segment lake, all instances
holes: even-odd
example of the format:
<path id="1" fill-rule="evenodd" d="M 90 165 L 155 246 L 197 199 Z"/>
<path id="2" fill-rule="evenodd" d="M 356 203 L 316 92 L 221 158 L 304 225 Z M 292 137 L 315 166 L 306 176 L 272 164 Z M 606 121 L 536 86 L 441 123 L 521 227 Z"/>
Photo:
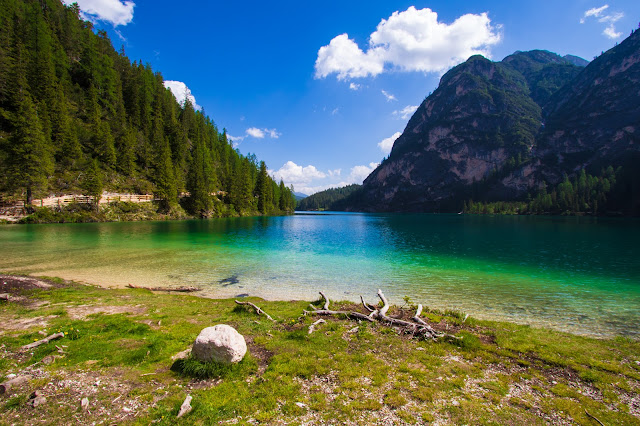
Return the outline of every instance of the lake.
<path id="1" fill-rule="evenodd" d="M 358 301 L 361 294 L 370 303 L 377 303 L 376 292 L 380 287 L 393 303 L 403 304 L 405 296 L 430 308 L 459 310 L 482 319 L 506 320 L 595 336 L 640 336 L 640 221 L 633 219 L 612 219 L 581 217 L 539 217 L 426 214 L 369 214 L 325 213 L 275 217 L 236 218 L 184 221 L 0 226 L 0 270 L 59 277 L 119 288 L 129 283 L 148 286 L 196 285 L 205 288 L 205 294 L 213 297 L 258 296 L 267 299 L 315 299 L 321 289 L 331 298 Z"/>

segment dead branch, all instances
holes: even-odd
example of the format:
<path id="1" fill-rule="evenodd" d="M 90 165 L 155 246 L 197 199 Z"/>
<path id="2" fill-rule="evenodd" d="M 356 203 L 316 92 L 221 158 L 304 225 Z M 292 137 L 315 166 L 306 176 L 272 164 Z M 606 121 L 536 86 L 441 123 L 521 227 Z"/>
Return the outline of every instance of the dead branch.
<path id="1" fill-rule="evenodd" d="M 418 304 L 417 308 L 416 313 L 412 318 L 414 321 L 422 325 L 427 325 L 427 323 L 423 320 L 420 317 L 423 308 L 422 304 Z"/>
<path id="2" fill-rule="evenodd" d="M 308 330 L 308 334 L 310 334 L 314 331 L 316 326 L 323 323 L 326 323 L 326 320 L 322 319 L 319 319 L 310 325 Z"/>
<path id="3" fill-rule="evenodd" d="M 319 293 L 324 299 L 325 301 L 323 308 L 323 310 L 328 310 L 329 308 L 330 301 L 329 300 L 326 296 L 321 290 Z"/>
<path id="4" fill-rule="evenodd" d="M 601 426 L 605 426 L 600 420 L 591 414 L 585 409 L 585 413 L 590 417 L 600 424 Z"/>
<path id="5" fill-rule="evenodd" d="M 192 406 L 190 404 L 192 397 L 188 394 L 180 408 L 180 410 L 177 416 L 177 418 L 179 418 L 190 412 L 192 410 Z"/>
<path id="6" fill-rule="evenodd" d="M 362 296 L 360 296 L 361 301 L 363 306 L 366 310 L 370 312 L 374 312 L 376 309 L 368 305 L 364 300 Z"/>
<path id="7" fill-rule="evenodd" d="M 10 301 L 10 295 L 6 293 L 2 293 L 1 295 L 0 293 L 0 300 Z"/>
<path id="8" fill-rule="evenodd" d="M 156 291 L 179 292 L 195 292 L 203 290 L 197 287 L 189 286 L 184 286 L 172 288 L 173 287 L 152 287 L 136 286 L 128 283 L 126 287 L 134 289 L 142 289 L 152 291 Z"/>
<path id="9" fill-rule="evenodd" d="M 250 302 L 241 302 L 235 299 L 235 303 L 239 305 L 248 305 L 254 308 L 257 314 L 260 315 L 264 315 L 270 320 L 274 322 L 276 322 L 272 317 L 260 308 L 254 304 Z"/>
<path id="10" fill-rule="evenodd" d="M 412 322 L 388 316 L 387 313 L 390 307 L 387 299 L 382 291 L 378 290 L 377 294 L 383 305 L 381 308 L 377 309 L 366 303 L 361 295 L 362 306 L 370 313 L 367 315 L 359 312 L 335 311 L 329 309 L 330 302 L 327 296 L 321 291 L 320 294 L 324 300 L 324 305 L 322 310 L 311 304 L 312 311 L 304 311 L 304 314 L 333 316 L 334 315 L 343 315 L 353 319 L 373 322 L 377 321 L 391 327 L 398 327 L 402 333 L 411 334 L 416 337 L 435 340 L 443 337 L 455 339 L 462 339 L 460 337 L 438 332 L 431 327 L 420 317 L 422 310 L 422 305 L 418 305 L 416 313 L 412 318 Z M 310 328 L 310 333 L 312 332 L 313 324 Z"/>
<path id="11" fill-rule="evenodd" d="M 64 337 L 64 333 L 63 332 L 59 332 L 51 335 L 45 338 L 23 346 L 19 349 L 22 351 L 30 350 L 41 345 L 49 342 L 49 341 Z"/>

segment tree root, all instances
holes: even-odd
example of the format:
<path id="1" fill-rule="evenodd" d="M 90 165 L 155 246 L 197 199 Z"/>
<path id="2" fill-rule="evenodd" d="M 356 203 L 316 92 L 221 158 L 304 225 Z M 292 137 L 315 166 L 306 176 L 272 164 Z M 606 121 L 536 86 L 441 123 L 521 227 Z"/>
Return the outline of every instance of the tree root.
<path id="1" fill-rule="evenodd" d="M 411 335 L 418 338 L 435 340 L 439 338 L 446 338 L 458 340 L 463 338 L 447 334 L 438 332 L 426 323 L 420 316 L 423 308 L 421 304 L 418 305 L 415 315 L 411 318 L 414 322 L 407 321 L 387 316 L 387 312 L 390 307 L 388 301 L 380 289 L 377 293 L 383 305 L 380 309 L 367 304 L 361 296 L 362 306 L 370 313 L 367 315 L 359 312 L 335 311 L 329 309 L 330 302 L 327 296 L 323 292 L 319 292 L 324 300 L 324 304 L 322 310 L 310 304 L 312 311 L 304 311 L 304 315 L 342 315 L 353 319 L 373 322 L 377 321 L 385 325 L 393 327 L 398 327 L 402 333 Z M 310 332 L 312 331 L 310 326 Z"/>
<path id="2" fill-rule="evenodd" d="M 239 305 L 248 305 L 254 308 L 257 314 L 260 315 L 264 315 L 270 320 L 273 322 L 277 322 L 272 317 L 256 305 L 250 302 L 241 302 L 235 299 L 235 303 Z"/>

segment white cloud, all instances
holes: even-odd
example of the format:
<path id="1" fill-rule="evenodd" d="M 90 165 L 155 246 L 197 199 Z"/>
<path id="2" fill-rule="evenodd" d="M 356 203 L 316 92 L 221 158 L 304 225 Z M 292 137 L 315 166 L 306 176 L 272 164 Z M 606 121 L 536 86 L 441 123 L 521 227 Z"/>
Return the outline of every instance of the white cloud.
<path id="1" fill-rule="evenodd" d="M 348 89 L 356 91 L 360 89 L 362 85 L 351 82 Z"/>
<path id="2" fill-rule="evenodd" d="M 383 18 L 369 38 L 369 45 L 365 53 L 346 33 L 336 36 L 328 45 L 320 47 L 315 65 L 315 78 L 324 78 L 336 72 L 338 80 L 379 75 L 385 71 L 385 67 L 403 71 L 442 72 L 476 54 L 488 56 L 490 47 L 501 40 L 501 25 L 492 25 L 487 13 L 462 15 L 450 24 L 439 22 L 437 13 L 428 8 L 418 10 L 413 5 L 403 12 L 394 12 L 387 20 Z"/>
<path id="3" fill-rule="evenodd" d="M 392 114 L 404 120 L 408 120 L 418 108 L 418 106 L 417 106 L 408 105 L 401 110 L 392 111 L 394 112 Z"/>
<path id="4" fill-rule="evenodd" d="M 268 136 L 271 138 L 275 139 L 279 138 L 281 134 L 276 131 L 276 129 L 266 129 L 268 128 L 261 129 L 254 127 L 246 129 L 246 135 L 250 136 L 255 138 L 262 139 Z"/>
<path id="5" fill-rule="evenodd" d="M 246 129 L 246 134 L 255 138 L 263 138 L 265 137 L 265 133 L 262 129 L 254 128 L 256 127 L 253 127 Z"/>
<path id="6" fill-rule="evenodd" d="M 583 16 L 580 20 L 580 24 L 584 24 L 589 17 L 598 18 L 598 22 L 607 24 L 602 34 L 611 39 L 616 39 L 622 36 L 621 32 L 616 31 L 615 23 L 624 17 L 623 12 L 615 12 L 607 14 L 603 13 L 610 6 L 606 4 L 598 8 L 593 8 L 585 11 Z"/>
<path id="7" fill-rule="evenodd" d="M 287 183 L 287 185 L 292 184 L 297 187 L 297 184 L 306 184 L 311 182 L 312 180 L 325 178 L 328 175 L 320 171 L 313 165 L 309 165 L 305 167 L 298 165 L 292 161 L 287 161 L 280 169 L 271 173 L 276 177 L 277 181 L 281 179 Z"/>
<path id="8" fill-rule="evenodd" d="M 243 139 L 244 141 L 245 136 L 233 136 L 229 134 L 227 134 L 227 139 L 228 139 L 234 142 L 241 142 Z"/>
<path id="9" fill-rule="evenodd" d="M 287 186 L 293 185 L 295 190 L 309 195 L 330 188 L 342 187 L 354 183 L 361 184 L 364 179 L 378 166 L 378 163 L 371 163 L 368 165 L 359 165 L 351 168 L 349 175 L 340 180 L 341 174 L 341 169 L 329 170 L 325 172 L 318 169 L 314 165 L 302 166 L 298 165 L 292 161 L 288 161 L 279 169 L 275 171 L 269 171 L 276 181 L 283 180 Z"/>
<path id="10" fill-rule="evenodd" d="M 180 81 L 168 80 L 164 82 L 164 87 L 170 89 L 177 101 L 183 106 L 186 98 L 188 98 L 192 104 L 195 110 L 199 110 L 201 107 L 196 103 L 196 99 L 192 94 L 190 90 L 186 85 L 186 84 Z"/>
<path id="11" fill-rule="evenodd" d="M 392 149 L 394 143 L 397 138 L 401 136 L 402 132 L 396 132 L 396 133 L 389 137 L 384 139 L 378 143 L 378 146 L 385 155 L 390 153 Z"/>
<path id="12" fill-rule="evenodd" d="M 136 4 L 132 1 L 127 1 L 123 2 L 119 0 L 62 0 L 67 6 L 77 2 L 81 12 L 81 18 L 92 21 L 98 20 L 111 23 L 113 26 L 126 25 L 132 21 L 133 17 L 133 10 Z"/>
<path id="13" fill-rule="evenodd" d="M 364 180 L 380 163 L 371 162 L 368 166 L 364 165 L 359 165 L 352 168 L 348 179 L 348 183 L 354 183 L 361 184 Z"/>
<path id="14" fill-rule="evenodd" d="M 384 90 L 381 90 L 381 92 L 385 97 L 387 100 L 388 101 L 393 101 L 397 100 L 395 96 L 394 95 L 389 93 Z"/>
<path id="15" fill-rule="evenodd" d="M 335 115 L 339 112 L 340 108 L 338 107 L 334 108 L 331 112 L 331 115 Z"/>

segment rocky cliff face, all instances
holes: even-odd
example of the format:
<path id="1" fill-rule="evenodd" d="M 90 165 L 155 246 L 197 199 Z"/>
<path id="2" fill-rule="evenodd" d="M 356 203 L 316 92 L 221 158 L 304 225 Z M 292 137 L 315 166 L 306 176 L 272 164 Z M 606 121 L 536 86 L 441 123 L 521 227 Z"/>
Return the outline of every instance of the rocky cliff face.
<path id="1" fill-rule="evenodd" d="M 544 182 L 554 184 L 566 173 L 571 173 L 582 168 L 594 169 L 604 166 L 621 164 L 633 154 L 639 152 L 640 102 L 640 30 L 583 68 L 577 57 L 563 57 L 547 51 L 516 52 L 500 62 L 493 62 L 477 55 L 447 72 L 442 78 L 438 88 L 421 104 L 396 142 L 389 157 L 365 180 L 361 191 L 349 209 L 371 211 L 455 211 L 466 199 L 507 200 L 521 198 Z"/>

